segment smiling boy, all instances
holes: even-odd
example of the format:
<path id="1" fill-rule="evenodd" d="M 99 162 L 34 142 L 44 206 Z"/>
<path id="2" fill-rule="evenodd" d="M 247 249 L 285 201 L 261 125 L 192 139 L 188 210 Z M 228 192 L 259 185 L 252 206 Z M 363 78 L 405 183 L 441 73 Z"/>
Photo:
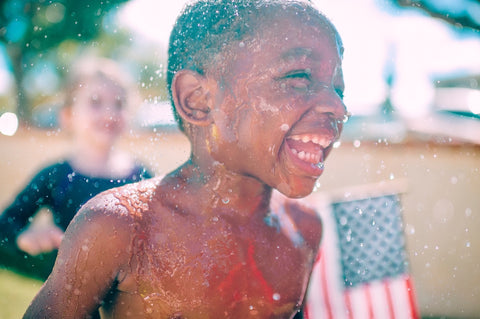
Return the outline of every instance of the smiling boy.
<path id="1" fill-rule="evenodd" d="M 334 26 L 307 1 L 279 1 L 197 1 L 186 8 L 178 19 L 171 35 L 169 53 L 168 86 L 181 128 L 190 139 L 192 150 L 189 160 L 167 176 L 108 191 L 94 198 L 83 207 L 67 230 L 54 270 L 26 313 L 25 318 L 77 318 L 89 316 L 98 308 L 104 318 L 292 318 L 301 310 L 321 236 L 321 223 L 314 211 L 292 201 L 284 201 L 271 194 L 274 188 L 292 199 L 309 195 L 323 170 L 325 160 L 341 132 L 346 112 L 342 97 L 344 87 L 341 64 L 343 47 Z"/>

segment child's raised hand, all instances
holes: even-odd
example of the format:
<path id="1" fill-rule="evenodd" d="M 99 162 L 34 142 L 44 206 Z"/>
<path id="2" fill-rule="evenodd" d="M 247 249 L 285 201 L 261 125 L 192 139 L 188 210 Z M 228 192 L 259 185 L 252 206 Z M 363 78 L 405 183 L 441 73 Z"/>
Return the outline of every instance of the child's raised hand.
<path id="1" fill-rule="evenodd" d="M 43 225 L 40 227 L 32 227 L 21 233 L 17 238 L 17 246 L 23 251 L 33 256 L 38 255 L 42 253 L 47 253 L 59 248 L 61 242 L 63 238 L 64 233 L 61 229 L 54 225 Z"/>

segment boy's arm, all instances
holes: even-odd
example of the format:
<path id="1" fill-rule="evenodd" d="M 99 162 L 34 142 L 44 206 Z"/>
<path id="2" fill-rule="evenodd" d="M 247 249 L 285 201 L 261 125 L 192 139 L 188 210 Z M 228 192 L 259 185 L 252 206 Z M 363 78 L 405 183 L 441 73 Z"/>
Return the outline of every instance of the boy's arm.
<path id="1" fill-rule="evenodd" d="M 122 227 L 128 227 L 128 216 L 114 213 L 107 212 L 104 204 L 106 200 L 100 197 L 89 202 L 81 209 L 67 229 L 64 240 L 61 245 L 53 271 L 27 310 L 23 318 L 83 318 L 87 317 L 96 311 L 104 297 L 117 279 L 123 265 L 128 263 L 130 236 L 131 231 Z"/>

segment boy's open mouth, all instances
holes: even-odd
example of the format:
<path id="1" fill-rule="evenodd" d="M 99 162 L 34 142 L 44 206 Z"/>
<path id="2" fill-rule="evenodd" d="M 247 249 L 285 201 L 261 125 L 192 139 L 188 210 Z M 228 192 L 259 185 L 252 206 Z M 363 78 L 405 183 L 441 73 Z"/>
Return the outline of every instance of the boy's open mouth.
<path id="1" fill-rule="evenodd" d="M 302 167 L 303 166 L 307 166 L 311 169 L 323 169 L 323 164 L 326 155 L 325 150 L 330 147 L 333 140 L 323 135 L 313 134 L 298 134 L 290 136 L 286 139 L 286 143 L 291 152 L 297 160 L 296 162 L 303 163 Z"/>

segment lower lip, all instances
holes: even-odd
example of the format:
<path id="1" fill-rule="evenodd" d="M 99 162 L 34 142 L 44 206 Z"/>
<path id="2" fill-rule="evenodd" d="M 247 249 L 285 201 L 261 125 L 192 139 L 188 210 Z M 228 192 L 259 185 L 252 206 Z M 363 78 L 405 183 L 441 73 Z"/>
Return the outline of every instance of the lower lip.
<path id="1" fill-rule="evenodd" d="M 319 177 L 323 172 L 324 170 L 324 166 L 322 165 L 318 165 L 307 162 L 300 159 L 293 153 L 291 149 L 288 145 L 288 143 L 284 143 L 285 152 L 287 155 L 288 160 L 293 163 L 294 167 L 295 167 L 300 170 L 303 175 L 315 178 Z M 325 160 L 325 156 L 323 156 L 323 160 Z"/>

